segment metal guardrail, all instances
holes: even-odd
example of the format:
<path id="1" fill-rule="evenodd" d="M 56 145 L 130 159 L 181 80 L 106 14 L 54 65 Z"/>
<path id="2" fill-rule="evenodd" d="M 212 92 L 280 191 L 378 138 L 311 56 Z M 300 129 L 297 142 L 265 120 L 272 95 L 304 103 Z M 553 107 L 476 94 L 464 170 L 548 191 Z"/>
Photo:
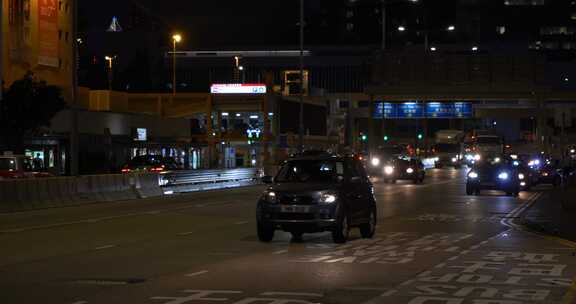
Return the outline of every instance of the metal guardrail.
<path id="1" fill-rule="evenodd" d="M 252 181 L 256 182 L 262 175 L 262 170 L 257 168 L 243 168 L 239 169 L 206 170 L 182 171 L 178 171 L 168 172 L 161 175 L 160 182 L 161 186 L 166 187 L 189 185 L 214 184 L 233 182 L 248 182 Z"/>

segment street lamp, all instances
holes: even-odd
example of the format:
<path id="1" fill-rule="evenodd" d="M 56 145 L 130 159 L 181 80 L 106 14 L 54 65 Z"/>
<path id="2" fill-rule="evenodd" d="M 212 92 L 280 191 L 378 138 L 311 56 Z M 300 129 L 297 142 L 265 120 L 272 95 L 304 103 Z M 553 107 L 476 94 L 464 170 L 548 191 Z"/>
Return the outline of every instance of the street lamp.
<path id="1" fill-rule="evenodd" d="M 398 29 L 398 31 L 403 32 L 407 29 L 403 26 L 399 26 Z"/>
<path id="2" fill-rule="evenodd" d="M 173 88 L 172 86 L 173 91 L 173 95 L 177 94 L 176 93 L 176 44 L 181 42 L 182 38 L 183 37 L 179 34 L 175 34 L 172 36 L 173 46 Z"/>
<path id="3" fill-rule="evenodd" d="M 407 0 L 381 0 L 381 22 L 382 27 L 381 48 L 382 50 L 386 50 L 387 46 L 386 39 L 386 35 L 387 27 L 386 29 L 387 15 L 387 7 L 389 4 L 402 3 L 406 1 Z M 418 0 L 408 0 L 408 2 L 413 3 L 417 3 L 420 1 Z M 405 27 L 401 27 L 404 28 L 404 29 L 400 29 L 400 27 L 397 29 L 400 31 L 404 31 Z"/>
<path id="4" fill-rule="evenodd" d="M 453 25 L 449 25 L 447 28 L 448 31 L 454 31 L 455 30 L 455 26 Z"/>
<path id="5" fill-rule="evenodd" d="M 113 62 L 116 57 L 117 56 L 105 56 L 105 60 L 107 61 L 108 65 L 108 87 L 110 91 L 112 90 L 113 66 Z"/>

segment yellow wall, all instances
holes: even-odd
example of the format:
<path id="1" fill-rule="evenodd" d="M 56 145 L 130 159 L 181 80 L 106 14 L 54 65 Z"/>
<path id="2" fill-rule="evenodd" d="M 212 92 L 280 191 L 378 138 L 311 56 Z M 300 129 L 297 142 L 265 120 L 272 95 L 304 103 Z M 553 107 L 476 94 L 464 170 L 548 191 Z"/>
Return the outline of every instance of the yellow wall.
<path id="1" fill-rule="evenodd" d="M 38 64 L 39 35 L 38 16 L 38 2 L 43 0 L 28 0 L 30 4 L 30 16 L 25 26 L 30 33 L 23 35 L 19 34 L 15 31 L 15 27 L 22 30 L 21 26 L 10 25 L 9 15 L 10 13 L 10 2 L 15 0 L 0 0 L 2 3 L 2 27 L 3 35 L 2 39 L 3 55 L 3 76 L 5 88 L 10 86 L 13 81 L 21 78 L 28 71 L 32 71 L 38 79 L 45 80 L 48 84 L 60 86 L 67 101 L 71 100 L 73 62 L 73 44 L 75 39 L 73 36 L 73 14 L 74 6 L 77 0 L 52 0 L 62 4 L 58 8 L 58 29 L 62 32 L 61 37 L 57 37 L 60 63 L 58 67 L 43 66 Z M 23 42 L 15 43 L 19 36 Z"/>

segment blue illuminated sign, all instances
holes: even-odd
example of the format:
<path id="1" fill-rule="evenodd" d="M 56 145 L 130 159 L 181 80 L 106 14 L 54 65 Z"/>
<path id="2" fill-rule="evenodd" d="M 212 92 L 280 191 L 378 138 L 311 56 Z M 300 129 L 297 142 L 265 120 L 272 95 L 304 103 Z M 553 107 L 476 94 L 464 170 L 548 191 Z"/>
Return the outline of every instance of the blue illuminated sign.
<path id="1" fill-rule="evenodd" d="M 426 117 L 431 118 L 453 118 L 455 115 L 455 108 L 454 103 L 436 102 L 430 102 L 426 104 Z"/>
<path id="2" fill-rule="evenodd" d="M 473 117 L 473 113 L 472 104 L 469 102 L 455 102 L 454 105 L 454 116 L 457 118 L 469 118 Z"/>
<path id="3" fill-rule="evenodd" d="M 429 118 L 442 118 L 446 119 L 455 118 L 473 118 L 473 110 L 472 103 L 468 102 L 420 102 L 412 101 L 410 102 L 375 102 L 373 116 L 376 119 L 406 119 Z"/>
<path id="4" fill-rule="evenodd" d="M 397 114 L 397 118 L 422 118 L 424 117 L 424 113 L 423 104 L 418 102 L 404 102 L 399 104 L 398 105 Z"/>

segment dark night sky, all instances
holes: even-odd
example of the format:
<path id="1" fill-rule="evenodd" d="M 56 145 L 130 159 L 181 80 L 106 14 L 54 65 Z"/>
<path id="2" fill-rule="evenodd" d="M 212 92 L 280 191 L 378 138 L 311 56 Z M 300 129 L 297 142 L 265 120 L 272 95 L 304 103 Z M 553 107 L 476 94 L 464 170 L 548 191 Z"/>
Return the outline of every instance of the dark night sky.
<path id="1" fill-rule="evenodd" d="M 163 20 L 167 28 L 182 31 L 187 38 L 187 47 L 194 45 L 200 48 L 245 44 L 254 45 L 264 45 L 272 42 L 276 44 L 292 44 L 297 34 L 298 0 L 252 0 L 248 1 L 216 0 L 203 1 L 195 0 L 137 0 L 153 14 Z M 103 27 L 105 29 L 113 16 L 118 16 L 121 24 L 126 22 L 127 7 L 131 0 L 109 0 L 89 1 L 83 0 L 81 4 L 81 16 L 89 27 L 96 30 Z"/>

